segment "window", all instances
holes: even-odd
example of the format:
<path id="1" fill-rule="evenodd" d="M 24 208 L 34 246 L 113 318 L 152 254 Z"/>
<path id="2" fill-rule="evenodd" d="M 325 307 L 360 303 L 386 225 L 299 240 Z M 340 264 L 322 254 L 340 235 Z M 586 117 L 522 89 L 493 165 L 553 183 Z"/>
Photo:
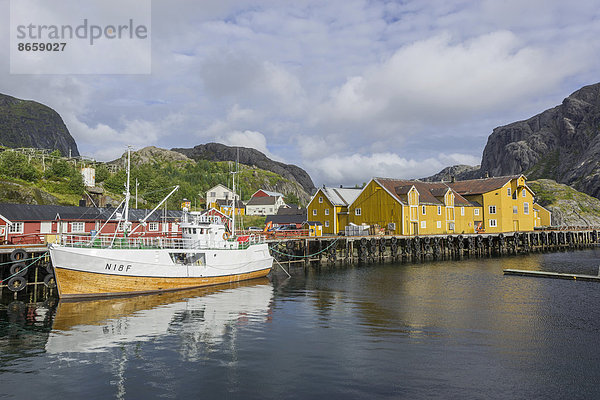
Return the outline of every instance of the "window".
<path id="1" fill-rule="evenodd" d="M 518 206 L 513 206 L 513 214 L 518 214 Z"/>
<path id="2" fill-rule="evenodd" d="M 325 209 L 325 215 L 329 215 L 329 209 Z"/>
<path id="3" fill-rule="evenodd" d="M 437 214 L 440 215 L 441 215 L 442 210 L 440 205 L 439 207 L 438 205 L 437 210 Z"/>
<path id="4" fill-rule="evenodd" d="M 437 221 L 437 229 L 441 229 L 441 223 L 442 225 L 441 221 Z"/>
<path id="5" fill-rule="evenodd" d="M 151 231 L 158 231 L 159 227 L 158 222 L 150 222 L 148 225 L 148 230 Z"/>
<path id="6" fill-rule="evenodd" d="M 323 203 L 323 198 L 321 197 L 319 197 L 319 203 Z"/>
<path id="7" fill-rule="evenodd" d="M 421 221 L 421 228 L 424 229 L 426 228 L 426 221 Z"/>
<path id="8" fill-rule="evenodd" d="M 42 221 L 40 224 L 40 233 L 44 234 L 48 234 L 52 232 L 52 222 L 46 221 Z"/>
<path id="9" fill-rule="evenodd" d="M 489 222 L 489 227 L 496 227 L 497 225 L 497 220 L 495 219 L 490 219 Z"/>
<path id="10" fill-rule="evenodd" d="M 329 221 L 325 221 L 325 227 L 329 227 Z"/>
<path id="11" fill-rule="evenodd" d="M 479 210 L 478 208 L 474 208 L 473 212 L 474 214 L 474 216 L 479 216 Z"/>
<path id="12" fill-rule="evenodd" d="M 216 192 L 212 191 L 214 192 L 210 192 L 210 197 L 214 197 L 212 198 L 216 197 Z"/>
<path id="13" fill-rule="evenodd" d="M 528 215 L 529 213 L 529 204 L 528 202 L 524 202 L 523 204 L 524 214 Z"/>
<path id="14" fill-rule="evenodd" d="M 511 188 L 509 188 L 511 187 L 507 188 L 507 194 L 510 198 L 511 194 Z"/>
<path id="15" fill-rule="evenodd" d="M 496 214 L 496 206 L 489 206 L 489 214 Z"/>
<path id="16" fill-rule="evenodd" d="M 12 226 L 11 224 L 10 226 L 9 224 L 8 233 L 23 233 L 24 231 L 24 223 L 22 222 L 13 222 Z"/>
<path id="17" fill-rule="evenodd" d="M 422 206 L 422 214 L 425 215 L 426 215 L 426 207 L 424 206 Z"/>
<path id="18" fill-rule="evenodd" d="M 356 208 L 355 211 L 355 215 L 360 216 L 361 214 L 361 208 Z"/>
<path id="19" fill-rule="evenodd" d="M 461 207 L 461 216 L 464 216 L 465 214 L 465 208 L 463 207 Z"/>
<path id="20" fill-rule="evenodd" d="M 526 191 L 524 188 L 522 191 L 522 197 L 526 197 Z"/>
<path id="21" fill-rule="evenodd" d="M 314 216 L 318 215 L 317 214 L 317 210 L 315 209 L 313 209 L 312 214 Z"/>
<path id="22" fill-rule="evenodd" d="M 72 222 L 71 225 L 71 232 L 76 233 L 81 233 L 85 232 L 85 223 L 83 222 Z"/>

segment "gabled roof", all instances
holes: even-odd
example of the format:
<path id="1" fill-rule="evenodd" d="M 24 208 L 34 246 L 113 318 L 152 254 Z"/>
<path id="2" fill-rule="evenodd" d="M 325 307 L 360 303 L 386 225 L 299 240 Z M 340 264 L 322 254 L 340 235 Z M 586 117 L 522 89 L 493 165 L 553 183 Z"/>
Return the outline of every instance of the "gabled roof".
<path id="1" fill-rule="evenodd" d="M 356 198 L 358 197 L 362 190 L 357 188 L 343 188 L 327 187 L 323 187 L 319 189 L 328 199 L 334 206 L 347 206 L 353 203 Z"/>
<path id="2" fill-rule="evenodd" d="M 476 195 L 485 193 L 496 190 L 501 188 L 513 179 L 517 179 L 524 175 L 520 174 L 519 175 L 505 176 L 488 178 L 476 179 L 452 182 L 445 183 L 461 195 Z"/>
<path id="3" fill-rule="evenodd" d="M 270 196 L 265 196 L 263 197 L 254 197 L 249 200 L 246 204 L 246 206 L 258 206 L 271 205 L 275 205 L 277 201 L 278 197 Z"/>
<path id="4" fill-rule="evenodd" d="M 224 185 L 222 184 L 218 184 L 214 186 L 207 190 L 207 193 L 219 187 L 220 187 L 230 192 L 232 192 L 233 191 Z"/>
<path id="5" fill-rule="evenodd" d="M 455 197 L 454 201 L 456 205 L 468 206 L 472 204 L 444 182 L 426 182 L 406 180 L 402 180 L 387 178 L 374 178 L 375 181 L 402 204 L 408 204 L 407 196 L 410 189 L 414 187 L 419 192 L 419 204 L 440 205 L 444 205 L 444 196 L 448 190 L 452 190 Z"/>
<path id="6" fill-rule="evenodd" d="M 272 191 L 262 190 L 264 189 L 260 189 L 256 191 L 251 197 L 254 197 L 258 192 L 262 192 L 266 194 L 268 196 L 283 197 L 285 196 L 281 193 Z"/>

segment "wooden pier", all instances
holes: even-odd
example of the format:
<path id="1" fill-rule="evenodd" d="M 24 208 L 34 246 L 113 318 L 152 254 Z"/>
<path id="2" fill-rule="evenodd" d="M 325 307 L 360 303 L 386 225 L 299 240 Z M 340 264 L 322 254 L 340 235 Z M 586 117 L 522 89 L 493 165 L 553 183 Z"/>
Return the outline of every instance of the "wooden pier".
<path id="1" fill-rule="evenodd" d="M 525 270 L 509 269 L 505 269 L 504 272 L 505 275 L 513 275 L 533 277 L 551 278 L 556 279 L 578 280 L 600 282 L 600 276 L 576 274 L 543 271 Z"/>
<path id="2" fill-rule="evenodd" d="M 600 231 L 593 229 L 573 229 L 569 230 L 538 230 L 530 232 L 520 232 L 492 234 L 466 234 L 423 236 L 349 236 L 295 237 L 272 238 L 268 240 L 271 253 L 280 265 L 287 267 L 287 273 L 293 266 L 302 267 L 359 263 L 364 264 L 384 262 L 414 262 L 443 259 L 460 259 L 464 257 L 484 257 L 572 250 L 594 246 L 600 243 Z M 0 297 L 12 296 L 23 290 L 36 296 L 38 292 L 45 295 L 56 293 L 56 282 L 46 246 L 0 246 Z"/>
<path id="3" fill-rule="evenodd" d="M 358 237 L 350 236 L 273 239 L 269 241 L 272 254 L 280 264 L 288 266 L 304 266 L 341 263 L 360 263 L 364 264 L 389 261 L 410 262 L 443 259 L 458 259 L 466 257 L 498 256 L 570 250 L 593 246 L 600 243 L 600 235 L 598 230 L 588 229 L 578 230 L 552 230 L 490 234 L 467 234 L 420 236 L 380 236 Z"/>

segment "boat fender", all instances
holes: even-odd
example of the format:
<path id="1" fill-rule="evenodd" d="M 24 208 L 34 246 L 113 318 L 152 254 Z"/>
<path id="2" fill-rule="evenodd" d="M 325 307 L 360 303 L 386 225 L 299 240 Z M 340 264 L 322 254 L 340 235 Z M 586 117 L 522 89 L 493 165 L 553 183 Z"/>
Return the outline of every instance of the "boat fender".
<path id="1" fill-rule="evenodd" d="M 223 238 L 224 240 L 228 240 L 229 236 L 229 233 L 228 232 L 224 232 L 223 234 Z"/>
<path id="2" fill-rule="evenodd" d="M 11 266 L 10 269 L 10 274 L 14 276 L 25 276 L 27 272 L 27 267 L 25 263 L 19 262 L 21 263 L 16 263 Z"/>
<path id="3" fill-rule="evenodd" d="M 17 249 L 13 250 L 10 256 L 12 261 L 19 261 L 24 259 L 27 257 L 27 253 L 25 250 L 21 249 Z"/>
<path id="4" fill-rule="evenodd" d="M 15 276 L 11 278 L 10 279 L 7 285 L 9 290 L 16 292 L 23 290 L 26 286 L 27 285 L 27 281 L 25 277 L 19 276 Z"/>

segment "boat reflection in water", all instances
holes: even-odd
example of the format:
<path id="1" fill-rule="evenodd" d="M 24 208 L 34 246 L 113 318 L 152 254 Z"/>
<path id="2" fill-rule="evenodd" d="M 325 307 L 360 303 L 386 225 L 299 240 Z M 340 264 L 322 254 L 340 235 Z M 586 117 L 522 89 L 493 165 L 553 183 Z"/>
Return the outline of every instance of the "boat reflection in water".
<path id="1" fill-rule="evenodd" d="M 110 298 L 73 302 L 59 302 L 52 329 L 46 345 L 46 351 L 51 354 L 82 352 L 99 352 L 131 342 L 145 342 L 163 336 L 180 336 L 183 344 L 187 349 L 182 352 L 185 358 L 194 358 L 194 346 L 217 344 L 223 340 L 226 334 L 233 335 L 238 327 L 267 322 L 271 319 L 271 311 L 273 288 L 269 280 L 265 278 L 256 280 L 182 291 L 132 297 Z"/>

